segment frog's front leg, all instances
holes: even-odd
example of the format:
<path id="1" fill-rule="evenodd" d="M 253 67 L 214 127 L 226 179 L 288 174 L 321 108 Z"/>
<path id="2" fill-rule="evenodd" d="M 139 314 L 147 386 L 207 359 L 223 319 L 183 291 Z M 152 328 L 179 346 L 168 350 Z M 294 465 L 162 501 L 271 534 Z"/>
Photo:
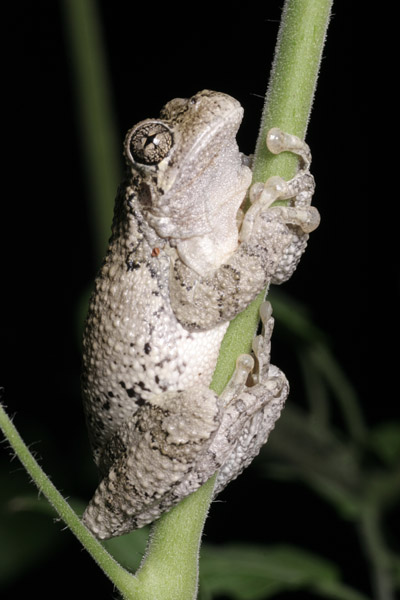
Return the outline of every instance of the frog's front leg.
<path id="1" fill-rule="evenodd" d="M 316 208 L 310 206 L 315 188 L 314 179 L 310 172 L 311 154 L 308 145 L 298 137 L 284 132 L 277 128 L 273 128 L 268 132 L 266 141 L 268 148 L 272 153 L 277 154 L 285 151 L 289 151 L 298 155 L 301 161 L 301 168 L 291 180 L 287 181 L 277 176 L 270 177 L 265 183 L 257 182 L 251 186 L 249 196 L 252 206 L 246 213 L 240 233 L 240 240 L 243 241 L 249 238 L 256 221 L 260 214 L 269 209 L 281 217 L 287 225 L 296 226 L 300 229 L 300 233 L 307 234 L 316 229 L 320 223 L 319 214 Z M 277 200 L 286 200 L 291 199 L 290 203 L 286 206 L 271 206 Z"/>
<path id="2" fill-rule="evenodd" d="M 306 247 L 309 235 L 318 225 L 320 220 L 318 210 L 311 205 L 315 182 L 309 171 L 311 156 L 307 144 L 295 136 L 286 134 L 275 128 L 268 133 L 267 144 L 272 152 L 290 151 L 300 156 L 301 166 L 297 174 L 287 182 L 279 177 L 272 177 L 265 184 L 257 183 L 250 188 L 249 196 L 252 204 L 244 217 L 239 234 L 240 246 L 213 273 L 201 276 L 179 260 L 175 261 L 170 282 L 171 304 L 176 316 L 183 326 L 189 329 L 207 329 L 223 321 L 229 321 L 245 308 L 270 283 L 282 283 L 292 275 Z M 278 206 L 273 203 L 281 199 L 289 199 L 287 206 Z"/>
<path id="3" fill-rule="evenodd" d="M 276 176 L 271 177 L 264 183 L 256 183 L 251 186 L 249 196 L 252 205 L 245 215 L 240 232 L 240 242 L 251 242 L 252 238 L 258 239 L 257 230 L 261 229 L 263 219 L 266 223 L 285 223 L 287 230 L 286 244 L 282 242 L 282 252 L 276 265 L 276 269 L 270 273 L 272 283 L 279 284 L 287 280 L 293 273 L 306 247 L 309 235 L 313 231 L 318 227 L 320 220 L 319 211 L 311 203 L 315 188 L 314 179 L 310 172 L 311 154 L 309 147 L 305 142 L 296 136 L 284 132 L 277 128 L 273 128 L 268 132 L 266 142 L 270 151 L 276 155 L 287 150 L 296 154 L 300 157 L 300 169 L 293 178 L 288 181 Z M 273 226 L 264 225 L 272 236 L 277 235 Z M 273 205 L 276 200 L 291 200 L 285 205 Z"/>

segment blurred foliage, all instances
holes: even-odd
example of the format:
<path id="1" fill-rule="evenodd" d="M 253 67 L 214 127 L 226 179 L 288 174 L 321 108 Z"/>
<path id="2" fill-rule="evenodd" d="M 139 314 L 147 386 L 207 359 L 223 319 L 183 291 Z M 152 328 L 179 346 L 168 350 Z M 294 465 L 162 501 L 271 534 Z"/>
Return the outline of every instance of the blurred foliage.
<path id="1" fill-rule="evenodd" d="M 290 590 L 305 589 L 317 597 L 326 598 L 339 598 L 343 600 L 366 600 L 365 596 L 341 584 L 339 569 L 333 564 L 300 548 L 289 546 L 249 546 L 245 544 L 227 545 L 221 553 L 220 548 L 213 548 L 206 544 L 201 552 L 202 582 L 200 600 L 210 600 L 218 594 L 223 594 L 233 599 L 242 600 L 258 600 L 273 598 L 276 594 Z"/>
<path id="2" fill-rule="evenodd" d="M 301 408 L 292 404 L 286 407 L 278 428 L 256 462 L 261 476 L 288 481 L 302 481 L 322 500 L 329 503 L 360 537 L 369 565 L 369 573 L 378 599 L 394 598 L 395 589 L 400 589 L 400 557 L 389 549 L 384 528 L 385 516 L 400 498 L 400 422 L 381 423 L 374 428 L 367 428 L 364 422 L 360 399 L 332 354 L 326 338 L 309 317 L 305 309 L 283 294 L 274 290 L 270 297 L 277 322 L 297 352 L 309 406 Z M 254 600 L 270 598 L 287 590 L 302 589 L 318 598 L 336 598 L 344 600 L 363 600 L 364 596 L 343 583 L 340 566 L 295 545 L 271 545 L 222 544 L 217 547 L 204 543 L 201 552 L 200 575 L 200 599 L 207 600 L 223 596 L 235 600 Z M 77 100 L 83 115 L 91 114 L 90 127 L 83 132 L 86 142 L 88 170 L 98 156 L 101 166 L 95 168 L 97 190 L 105 191 L 101 207 L 105 214 L 98 220 L 101 231 L 94 232 L 97 248 L 101 248 L 105 223 L 109 223 L 111 192 L 116 186 L 119 171 L 115 165 L 116 150 L 112 114 L 107 94 L 108 78 L 101 58 L 104 54 L 95 7 L 93 2 L 65 1 L 64 6 L 66 23 L 72 54 L 75 58 L 77 83 Z M 0 584 L 10 582 L 31 567 L 45 560 L 62 543 L 49 515 L 54 518 L 53 509 L 35 494 L 27 496 L 22 492 L 21 477 L 9 478 L 9 468 L 6 464 L 2 477 L 8 484 L 0 487 L 1 510 L 0 515 Z M 110 552 L 125 566 L 133 570 L 137 567 L 145 548 L 148 530 L 144 529 L 105 543 Z M 343 426 L 332 425 L 332 412 L 339 412 Z M 102 147 L 104 154 L 99 158 L 98 131 L 103 135 Z M 82 510 L 82 503 L 76 500 L 77 511 Z M 77 22 L 85 25 L 81 31 L 76 26 Z M 83 55 L 91 57 L 87 62 L 80 59 Z M 86 79 L 91 85 L 81 85 Z M 110 170 L 103 165 L 113 165 Z"/>

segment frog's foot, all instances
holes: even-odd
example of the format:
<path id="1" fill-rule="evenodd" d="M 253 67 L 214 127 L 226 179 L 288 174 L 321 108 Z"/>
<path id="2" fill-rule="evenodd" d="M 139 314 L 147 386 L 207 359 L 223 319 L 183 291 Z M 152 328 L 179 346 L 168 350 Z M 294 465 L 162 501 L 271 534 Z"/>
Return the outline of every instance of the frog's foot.
<path id="1" fill-rule="evenodd" d="M 289 391 L 288 383 L 284 374 L 276 367 L 270 364 L 270 341 L 274 323 L 270 302 L 264 302 L 259 310 L 263 325 L 262 334 L 253 339 L 253 351 L 256 365 L 247 379 L 247 385 L 238 390 L 235 384 L 236 372 L 221 396 L 226 406 L 221 424 L 213 443 L 210 448 L 210 452 L 221 443 L 221 438 L 225 438 L 235 440 L 235 444 L 226 460 L 218 472 L 215 493 L 219 493 L 230 481 L 238 476 L 251 462 L 266 442 L 271 431 L 280 415 Z M 248 354 L 238 358 L 238 372 L 243 368 L 243 363 L 251 358 Z"/>

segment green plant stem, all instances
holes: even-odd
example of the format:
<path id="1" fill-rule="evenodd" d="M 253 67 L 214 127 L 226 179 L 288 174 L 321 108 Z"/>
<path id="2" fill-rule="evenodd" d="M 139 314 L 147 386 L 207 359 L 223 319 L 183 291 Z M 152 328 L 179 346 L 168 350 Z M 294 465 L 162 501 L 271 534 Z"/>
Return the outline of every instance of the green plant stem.
<path id="1" fill-rule="evenodd" d="M 86 164 L 86 172 L 88 176 L 88 188 L 91 201 L 91 219 L 93 226 L 95 256 L 101 258 L 105 255 L 113 209 L 110 199 L 115 197 L 117 186 L 121 178 L 121 167 L 119 145 L 116 138 L 116 129 L 110 94 L 111 86 L 106 68 L 106 64 L 96 3 L 92 0 L 63 0 L 61 6 L 63 10 L 66 36 L 73 67 L 72 72 L 75 79 L 76 104 L 80 123 L 83 157 Z"/>
<path id="2" fill-rule="evenodd" d="M 287 0 L 284 7 L 272 73 L 268 89 L 254 160 L 253 181 L 264 181 L 273 173 L 288 179 L 294 175 L 297 165 L 297 158 L 288 153 L 275 156 L 268 152 L 265 145 L 266 132 L 273 126 L 279 126 L 284 130 L 303 137 L 306 130 L 312 103 L 332 2 L 331 0 Z M 186 519 L 193 520 L 206 516 L 207 510 L 198 510 L 204 503 L 204 489 L 202 488 L 191 496 L 190 504 L 186 504 L 185 519 L 173 519 L 174 512 L 183 510 L 179 504 L 153 526 L 152 540 L 157 539 L 157 552 L 163 559 L 163 567 L 173 585 L 179 579 L 181 595 L 174 595 L 163 585 L 163 600 L 169 598 L 188 600 L 195 597 L 196 592 L 193 588 L 193 582 L 197 581 L 197 563 L 195 559 L 201 539 L 194 540 L 185 560 L 189 560 L 196 573 L 187 574 L 186 583 L 181 577 L 182 565 L 174 561 L 176 542 L 185 537 Z M 259 308 L 265 294 L 261 293 L 252 304 L 231 323 L 225 336 L 211 386 L 219 395 L 233 373 L 237 355 L 249 351 L 259 317 Z M 158 563 L 152 559 L 154 543 L 150 541 L 148 554 L 138 575 L 140 584 L 148 588 L 157 578 Z M 206 488 L 209 503 L 212 499 L 213 485 Z M 203 527 L 202 523 L 197 529 L 200 537 Z"/>
<path id="3" fill-rule="evenodd" d="M 366 438 L 367 432 L 362 413 L 359 406 L 355 389 L 347 379 L 341 368 L 336 362 L 333 357 L 330 350 L 326 345 L 316 342 L 308 351 L 308 355 L 310 362 L 316 366 L 334 392 L 340 406 L 342 414 L 349 432 L 353 440 L 360 444 L 364 442 Z"/>
<path id="4" fill-rule="evenodd" d="M 127 599 L 134 598 L 132 591 L 135 586 L 135 578 L 120 566 L 104 548 L 101 544 L 82 523 L 80 519 L 43 471 L 23 441 L 8 415 L 0 402 L 0 428 L 15 453 L 38 488 L 45 496 L 61 518 L 71 530 L 109 578 Z"/>
<path id="5" fill-rule="evenodd" d="M 276 155 L 271 154 L 265 144 L 266 135 L 270 128 L 278 127 L 301 138 L 305 137 L 313 100 L 327 28 L 329 22 L 332 0 L 287 0 L 284 6 L 270 78 L 261 123 L 260 131 L 256 146 L 253 169 L 253 181 L 265 181 L 274 174 L 287 179 L 294 175 L 297 165 L 297 156 L 287 152 Z"/>
<path id="6" fill-rule="evenodd" d="M 161 518 L 152 529 L 146 556 L 137 574 L 139 584 L 140 600 L 153 600 L 157 598 L 164 600 L 188 600 L 196 597 L 198 582 L 198 566 L 200 542 L 204 523 L 206 518 L 215 481 L 215 475 L 194 494 L 187 497 L 178 505 Z"/>
<path id="7" fill-rule="evenodd" d="M 373 502 L 369 501 L 364 503 L 360 521 L 359 523 L 361 536 L 364 542 L 364 550 L 369 560 L 372 572 L 371 574 L 374 591 L 374 597 L 378 600 L 394 600 L 395 596 L 392 567 L 389 553 L 386 548 L 385 543 L 382 537 L 380 522 L 382 513 L 381 508 Z"/>

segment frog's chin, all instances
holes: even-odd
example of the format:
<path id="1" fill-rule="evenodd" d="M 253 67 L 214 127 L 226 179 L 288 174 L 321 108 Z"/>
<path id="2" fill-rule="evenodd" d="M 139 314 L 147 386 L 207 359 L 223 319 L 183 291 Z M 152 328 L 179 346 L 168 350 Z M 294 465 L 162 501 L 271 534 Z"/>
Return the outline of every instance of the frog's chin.
<path id="1" fill-rule="evenodd" d="M 176 249 L 181 260 L 189 267 L 203 277 L 208 275 L 215 271 L 238 247 L 238 235 L 237 230 L 233 229 L 228 237 L 226 235 L 221 244 L 221 237 L 215 235 L 213 231 L 210 235 L 203 235 L 181 240 L 176 245 Z"/>
<path id="2" fill-rule="evenodd" d="M 173 241 L 173 245 L 177 245 L 178 242 L 184 239 L 200 236 L 205 236 L 211 233 L 211 228 L 208 220 L 201 215 L 195 215 L 187 214 L 184 219 L 183 217 L 178 218 L 154 214 L 149 211 L 146 217 L 149 224 L 161 238 L 167 238 Z"/>
<path id="3" fill-rule="evenodd" d="M 169 241 L 169 245 L 175 248 L 182 262 L 202 276 L 209 274 L 219 267 L 237 248 L 239 235 L 238 231 L 236 210 L 229 210 L 223 206 L 221 212 L 213 218 L 203 218 L 191 219 L 189 214 L 187 219 L 175 219 L 165 216 L 155 215 L 148 212 L 146 218 L 148 223 L 159 237 Z"/>

